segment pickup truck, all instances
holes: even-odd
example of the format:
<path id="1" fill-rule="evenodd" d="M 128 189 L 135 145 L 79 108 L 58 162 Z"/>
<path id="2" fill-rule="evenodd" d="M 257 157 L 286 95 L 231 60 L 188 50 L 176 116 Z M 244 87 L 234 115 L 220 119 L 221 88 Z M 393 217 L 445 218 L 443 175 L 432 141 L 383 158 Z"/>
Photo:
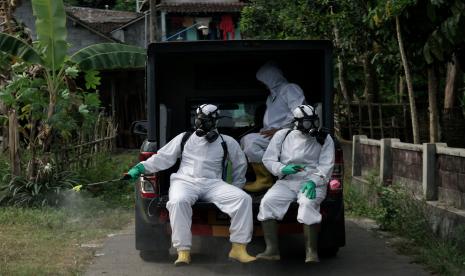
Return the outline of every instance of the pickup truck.
<path id="1" fill-rule="evenodd" d="M 335 164 L 332 179 L 337 180 L 340 185 L 328 185 L 328 194 L 321 206 L 321 212 L 323 216 L 319 238 L 319 256 L 334 256 L 340 247 L 345 245 L 345 233 L 343 195 L 343 161 L 342 150 L 334 136 L 333 123 L 333 107 L 332 46 L 329 41 L 266 41 L 244 40 L 233 41 L 162 42 L 149 45 L 146 71 L 147 107 L 148 119 L 133 123 L 133 133 L 148 135 L 141 147 L 139 157 L 141 161 L 148 158 L 177 134 L 193 129 L 195 109 L 201 103 L 211 103 L 219 106 L 223 116 L 228 116 L 219 121 L 218 129 L 220 133 L 232 136 L 238 140 L 246 133 L 260 130 L 268 90 L 255 78 L 256 70 L 267 61 L 272 60 L 279 64 L 288 80 L 299 85 L 304 91 L 307 103 L 322 105 L 321 123 L 332 135 L 336 143 Z M 136 249 L 140 250 L 141 257 L 151 255 L 168 256 L 171 241 L 169 218 L 166 206 L 168 199 L 169 175 L 177 170 L 178 164 L 169 169 L 152 175 L 143 175 L 136 184 L 135 233 Z M 228 236 L 229 217 L 217 209 L 214 204 L 197 201 L 193 207 L 192 235 Z M 293 203 L 279 226 L 279 235 L 301 233 L 303 228 L 296 220 L 297 203 Z M 260 224 L 256 219 L 259 203 L 264 194 L 252 194 L 254 217 L 254 236 L 262 235 Z M 246 176 L 250 180 L 255 179 L 251 170 Z"/>

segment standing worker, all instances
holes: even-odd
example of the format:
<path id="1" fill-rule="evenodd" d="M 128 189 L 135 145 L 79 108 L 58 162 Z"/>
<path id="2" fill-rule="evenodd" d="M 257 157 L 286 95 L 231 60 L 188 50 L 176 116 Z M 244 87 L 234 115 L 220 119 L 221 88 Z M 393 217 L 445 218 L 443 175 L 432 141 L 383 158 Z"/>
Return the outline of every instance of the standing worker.
<path id="1" fill-rule="evenodd" d="M 191 260 L 190 253 L 192 238 L 191 228 L 192 220 L 192 205 L 199 199 L 213 203 L 223 212 L 231 216 L 230 237 L 233 246 L 228 256 L 243 263 L 251 262 L 256 259 L 247 253 L 246 246 L 251 240 L 253 226 L 252 203 L 251 197 L 241 189 L 245 182 L 245 176 L 247 165 L 246 158 L 239 145 L 231 136 L 218 134 L 217 125 L 219 117 L 219 112 L 216 106 L 209 104 L 203 104 L 197 108 L 195 123 L 196 131 L 192 135 L 184 133 L 179 134 L 150 158 L 138 164 L 129 171 L 126 178 L 134 180 L 144 173 L 152 173 L 167 169 L 174 165 L 177 159 L 181 158 L 179 169 L 176 173 L 171 174 L 169 194 L 169 199 L 167 203 L 172 231 L 172 239 L 173 247 L 177 249 L 178 255 L 175 265 L 189 264 Z M 232 162 L 232 186 L 221 179 L 228 159 Z"/>
<path id="2" fill-rule="evenodd" d="M 319 262 L 317 247 L 319 224 L 321 222 L 320 205 L 326 196 L 327 183 L 332 173 L 334 165 L 334 143 L 330 135 L 320 129 L 319 117 L 312 106 L 302 105 L 293 110 L 295 129 L 284 129 L 277 132 L 271 141 L 263 157 L 263 162 L 270 172 L 280 178 L 273 187 L 269 189 L 261 201 L 258 217 L 262 224 L 267 249 L 256 257 L 260 259 L 273 260 L 279 260 L 280 256 L 278 247 L 277 220 L 282 220 L 288 209 L 290 204 L 297 199 L 298 207 L 297 221 L 303 224 L 306 250 L 306 262 Z"/>
<path id="3" fill-rule="evenodd" d="M 282 71 L 273 62 L 268 62 L 259 69 L 256 74 L 256 79 L 266 85 L 270 92 L 266 102 L 266 109 L 263 120 L 263 127 L 259 133 L 251 133 L 245 136 L 241 140 L 241 145 L 256 175 L 256 181 L 247 183 L 243 189 L 250 192 L 259 192 L 268 189 L 273 183 L 273 178 L 262 162 L 263 155 L 273 135 L 279 130 L 285 127 L 289 127 L 293 118 L 292 111 L 298 106 L 304 103 L 305 99 L 302 89 L 297 84 L 289 83 L 283 75 Z"/>

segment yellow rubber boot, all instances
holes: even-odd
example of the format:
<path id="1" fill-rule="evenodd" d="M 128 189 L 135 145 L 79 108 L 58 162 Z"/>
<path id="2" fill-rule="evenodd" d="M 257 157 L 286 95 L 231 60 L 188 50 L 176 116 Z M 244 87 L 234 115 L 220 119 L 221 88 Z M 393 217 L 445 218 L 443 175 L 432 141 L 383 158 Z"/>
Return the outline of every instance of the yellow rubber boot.
<path id="1" fill-rule="evenodd" d="M 254 257 L 249 255 L 246 249 L 246 244 L 234 243 L 232 243 L 232 247 L 230 252 L 229 253 L 229 258 L 236 260 L 242 263 L 247 263 L 255 261 L 257 259 Z"/>
<path id="2" fill-rule="evenodd" d="M 319 224 L 307 225 L 304 224 L 303 226 L 305 242 L 306 256 L 305 263 L 315 263 L 319 262 L 318 251 L 317 253 L 318 243 L 318 236 Z"/>
<path id="3" fill-rule="evenodd" d="M 243 189 L 249 192 L 258 192 L 266 190 L 270 188 L 273 184 L 273 178 L 271 174 L 262 163 L 251 163 L 251 165 L 254 171 L 256 176 L 256 180 L 253 182 L 247 182 Z"/>
<path id="4" fill-rule="evenodd" d="M 191 261 L 190 252 L 189 250 L 179 250 L 178 253 L 178 257 L 176 261 L 173 263 L 177 266 L 186 265 L 190 264 Z"/>

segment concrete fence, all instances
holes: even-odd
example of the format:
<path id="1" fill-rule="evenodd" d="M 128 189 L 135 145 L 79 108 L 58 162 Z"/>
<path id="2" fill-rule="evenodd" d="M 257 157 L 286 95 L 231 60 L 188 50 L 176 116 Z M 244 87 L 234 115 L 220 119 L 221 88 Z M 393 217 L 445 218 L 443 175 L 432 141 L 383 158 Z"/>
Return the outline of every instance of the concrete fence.
<path id="1" fill-rule="evenodd" d="M 379 140 L 369 139 L 363 135 L 355 135 L 353 138 L 352 177 L 365 177 L 375 171 L 383 185 L 389 185 L 393 183 L 397 183 L 405 187 L 413 193 L 416 197 L 430 201 L 437 201 L 461 210 L 465 210 L 465 149 L 451 148 L 442 143 L 431 144 L 427 143 L 420 145 L 400 142 L 399 139 L 383 139 Z"/>

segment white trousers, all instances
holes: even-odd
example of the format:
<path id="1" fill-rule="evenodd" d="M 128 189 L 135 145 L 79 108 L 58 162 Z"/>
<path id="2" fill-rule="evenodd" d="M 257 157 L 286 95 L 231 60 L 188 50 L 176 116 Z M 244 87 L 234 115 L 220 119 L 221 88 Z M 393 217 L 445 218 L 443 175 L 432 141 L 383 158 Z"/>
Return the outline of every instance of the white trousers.
<path id="1" fill-rule="evenodd" d="M 230 241 L 237 243 L 249 243 L 251 239 L 253 227 L 252 200 L 250 196 L 242 190 L 219 179 L 194 178 L 176 173 L 171 175 L 171 182 L 169 192 L 169 200 L 167 203 L 172 231 L 172 240 L 173 246 L 178 250 L 190 250 L 192 243 L 192 235 L 191 231 L 192 217 L 192 205 L 199 199 L 213 203 L 223 212 L 227 214 L 231 217 L 230 234 Z"/>
<path id="2" fill-rule="evenodd" d="M 259 133 L 251 133 L 244 136 L 241 140 L 241 146 L 248 159 L 249 162 L 258 163 L 262 163 L 262 158 L 267 148 L 271 138 L 266 138 Z"/>
<path id="3" fill-rule="evenodd" d="M 270 220 L 268 219 L 282 220 L 288 209 L 290 204 L 297 199 L 299 205 L 297 217 L 298 222 L 309 225 L 320 223 L 322 218 L 320 212 L 320 205 L 326 196 L 326 186 L 318 187 L 316 189 L 316 198 L 311 200 L 306 197 L 300 190 L 303 185 L 304 180 L 278 180 L 266 193 L 261 201 L 260 206 L 259 213 L 257 217 L 259 221 Z"/>

